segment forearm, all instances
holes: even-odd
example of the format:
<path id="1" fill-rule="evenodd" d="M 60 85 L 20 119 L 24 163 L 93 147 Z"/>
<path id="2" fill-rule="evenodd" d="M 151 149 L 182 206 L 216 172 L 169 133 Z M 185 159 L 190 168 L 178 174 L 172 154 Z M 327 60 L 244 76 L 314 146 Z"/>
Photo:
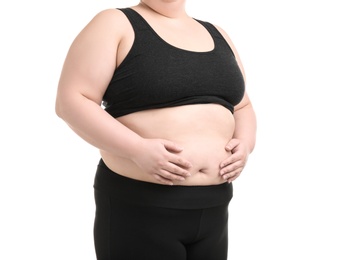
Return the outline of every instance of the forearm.
<path id="1" fill-rule="evenodd" d="M 56 113 L 61 118 L 70 126 L 73 131 L 88 143 L 100 149 L 115 155 L 127 158 L 131 158 L 133 156 L 134 148 L 138 146 L 137 144 L 141 139 L 141 137 L 122 124 L 107 113 L 99 105 L 83 96 L 81 95 L 66 98 L 62 101 L 57 100 L 57 106 Z"/>
<path id="2" fill-rule="evenodd" d="M 234 136 L 233 137 L 242 141 L 246 146 L 249 153 L 250 154 L 253 150 L 255 146 L 256 140 L 257 122 L 255 113 L 251 103 L 249 103 L 234 112 L 235 126 Z"/>

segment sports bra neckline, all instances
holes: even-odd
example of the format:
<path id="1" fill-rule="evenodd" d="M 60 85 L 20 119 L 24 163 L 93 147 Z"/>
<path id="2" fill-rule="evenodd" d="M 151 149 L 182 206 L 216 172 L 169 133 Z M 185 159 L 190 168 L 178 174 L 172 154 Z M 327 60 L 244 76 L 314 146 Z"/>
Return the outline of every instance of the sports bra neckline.
<path id="1" fill-rule="evenodd" d="M 209 54 L 215 52 L 216 48 L 216 42 L 214 37 L 212 33 L 200 20 L 193 18 L 196 21 L 202 26 L 205 28 L 205 29 L 209 34 L 213 42 L 213 47 L 211 50 L 203 51 L 198 51 L 190 50 L 178 47 L 168 42 L 159 35 L 154 29 L 147 21 L 142 15 L 135 10 L 131 8 L 126 8 L 126 9 L 131 11 L 132 12 L 144 22 L 144 23 L 152 32 L 157 38 L 159 40 L 169 47 L 183 52 L 195 54 Z"/>

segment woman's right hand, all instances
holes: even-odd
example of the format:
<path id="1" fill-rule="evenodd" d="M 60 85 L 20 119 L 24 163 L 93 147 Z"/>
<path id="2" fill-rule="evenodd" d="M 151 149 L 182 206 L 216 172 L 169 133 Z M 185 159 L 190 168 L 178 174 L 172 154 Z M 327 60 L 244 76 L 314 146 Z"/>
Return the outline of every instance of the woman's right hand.
<path id="1" fill-rule="evenodd" d="M 163 139 L 147 139 L 143 138 L 139 145 L 136 149 L 136 152 L 132 159 L 144 172 L 151 175 L 162 184 L 173 185 L 173 181 L 183 181 L 186 177 L 190 176 L 188 169 L 192 167 L 191 163 L 178 155 L 183 149 L 173 142 Z"/>

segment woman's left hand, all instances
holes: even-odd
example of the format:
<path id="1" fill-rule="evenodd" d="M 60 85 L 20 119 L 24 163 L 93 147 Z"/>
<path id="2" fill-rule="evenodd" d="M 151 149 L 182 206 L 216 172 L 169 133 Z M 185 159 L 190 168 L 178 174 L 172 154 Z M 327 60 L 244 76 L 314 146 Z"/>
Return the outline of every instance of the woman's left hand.
<path id="1" fill-rule="evenodd" d="M 249 153 L 245 145 L 241 140 L 237 139 L 231 139 L 226 146 L 225 149 L 227 152 L 231 152 L 231 155 L 223 161 L 221 162 L 220 167 L 220 174 L 223 179 L 230 183 L 231 182 L 235 180 L 240 175 L 246 164 Z"/>

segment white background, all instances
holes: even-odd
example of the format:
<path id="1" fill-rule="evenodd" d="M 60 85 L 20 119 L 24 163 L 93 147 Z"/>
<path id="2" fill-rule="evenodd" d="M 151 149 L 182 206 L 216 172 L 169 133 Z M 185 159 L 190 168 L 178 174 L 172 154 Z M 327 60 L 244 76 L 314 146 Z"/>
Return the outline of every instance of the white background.
<path id="1" fill-rule="evenodd" d="M 267 260 L 346 259 L 346 204 L 345 177 L 346 172 L 345 103 L 345 70 L 346 50 L 345 27 L 346 21 L 342 0 L 296 0 L 286 1 L 270 0 L 258 1 L 252 0 L 212 1 L 188 0 L 187 8 L 191 16 L 217 24 L 225 29 L 233 40 L 243 61 L 247 77 L 247 88 L 256 110 L 258 121 L 258 143 L 241 177 L 234 182 L 234 197 L 230 205 L 229 244 L 229 259 L 236 260 L 263 259 Z M 95 259 L 92 232 L 94 214 L 93 179 L 99 156 L 97 150 L 78 137 L 55 115 L 54 108 L 56 89 L 62 65 L 69 46 L 76 35 L 97 12 L 107 8 L 133 6 L 137 1 L 62 0 L 58 1 L 13 1 L 1 1 L 0 8 L 0 107 L 1 124 L 0 227 L 0 259 L 71 260 L 81 259 L 90 260 Z"/>

